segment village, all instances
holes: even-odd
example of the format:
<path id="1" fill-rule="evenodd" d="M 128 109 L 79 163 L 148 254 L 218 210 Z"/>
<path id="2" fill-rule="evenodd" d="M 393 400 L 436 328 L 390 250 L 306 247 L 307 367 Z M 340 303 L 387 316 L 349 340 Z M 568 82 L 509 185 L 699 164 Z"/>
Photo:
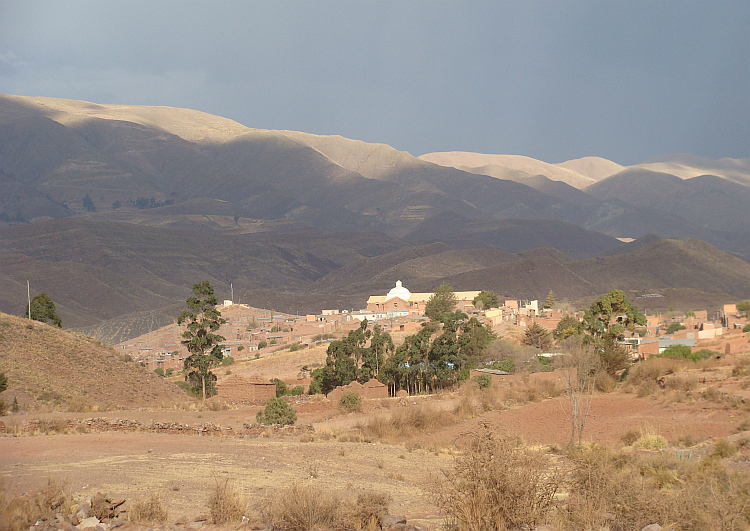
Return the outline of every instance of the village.
<path id="1" fill-rule="evenodd" d="M 399 280 L 386 295 L 373 295 L 368 298 L 366 308 L 359 311 L 325 310 L 316 315 L 297 316 L 259 309 L 225 299 L 219 308 L 225 321 L 217 333 L 225 337 L 223 356 L 233 362 L 265 359 L 281 353 L 295 352 L 323 346 L 357 328 L 366 319 L 369 325 L 377 324 L 383 331 L 398 336 L 416 332 L 426 320 L 425 306 L 433 293 L 412 293 Z M 694 352 L 705 349 L 724 354 L 749 352 L 750 347 L 742 331 L 750 322 L 735 304 L 726 304 L 712 316 L 705 310 L 646 315 L 646 325 L 627 332 L 622 344 L 628 349 L 632 360 L 644 360 L 674 345 L 684 345 Z M 480 291 L 455 291 L 456 309 L 478 318 L 500 337 L 520 339 L 529 327 L 536 325 L 550 332 L 554 331 L 563 318 L 571 315 L 580 321 L 584 312 L 542 307 L 538 300 L 505 299 L 497 308 L 479 309 L 473 304 Z M 181 371 L 188 353 L 182 342 L 182 329 L 174 324 L 119 344 L 115 348 L 151 370 L 171 377 Z M 255 375 L 249 378 L 236 375 L 218 380 L 218 395 L 226 402 L 252 402 L 265 400 L 275 394 L 275 383 Z M 373 379 L 365 387 L 353 381 L 354 391 L 366 398 L 383 398 L 389 396 L 387 387 Z M 300 386 L 305 393 L 312 379 L 301 373 L 295 378 L 285 378 L 283 382 L 291 388 Z M 547 357 L 557 355 L 553 346 L 550 352 L 539 352 Z M 495 371 L 480 368 L 474 371 Z"/>

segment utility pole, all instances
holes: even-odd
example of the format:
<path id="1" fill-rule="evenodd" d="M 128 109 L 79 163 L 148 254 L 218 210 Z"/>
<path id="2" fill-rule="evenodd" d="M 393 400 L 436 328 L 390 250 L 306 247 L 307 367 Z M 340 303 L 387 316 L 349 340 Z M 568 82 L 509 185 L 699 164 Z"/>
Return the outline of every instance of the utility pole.
<path id="1" fill-rule="evenodd" d="M 30 314 L 31 309 L 30 304 L 30 283 L 28 279 L 27 281 L 27 288 L 28 308 L 28 318 L 31 319 Z"/>

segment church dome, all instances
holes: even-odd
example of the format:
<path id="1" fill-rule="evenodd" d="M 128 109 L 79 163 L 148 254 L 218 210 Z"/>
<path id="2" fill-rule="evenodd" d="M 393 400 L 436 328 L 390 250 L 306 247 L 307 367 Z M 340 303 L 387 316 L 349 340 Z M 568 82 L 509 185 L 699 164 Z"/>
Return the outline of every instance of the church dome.
<path id="1" fill-rule="evenodd" d="M 406 288 L 402 286 L 402 283 L 399 279 L 396 283 L 396 286 L 389 291 L 385 299 L 386 301 L 392 298 L 396 297 L 400 298 L 404 300 L 408 300 L 411 296 L 411 292 Z"/>

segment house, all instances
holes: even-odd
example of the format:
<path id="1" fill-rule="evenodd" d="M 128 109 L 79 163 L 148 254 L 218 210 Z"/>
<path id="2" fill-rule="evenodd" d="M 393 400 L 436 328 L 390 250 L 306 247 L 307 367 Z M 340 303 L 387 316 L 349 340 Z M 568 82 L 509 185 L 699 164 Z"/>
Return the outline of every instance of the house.
<path id="1" fill-rule="evenodd" d="M 367 305 L 367 311 L 377 315 L 414 316 L 418 317 L 424 315 L 425 307 L 433 293 L 412 293 L 398 280 L 395 286 L 385 296 L 373 295 L 368 298 Z M 457 303 L 456 309 L 465 312 L 474 311 L 473 300 L 481 291 L 463 291 L 454 293 Z"/>

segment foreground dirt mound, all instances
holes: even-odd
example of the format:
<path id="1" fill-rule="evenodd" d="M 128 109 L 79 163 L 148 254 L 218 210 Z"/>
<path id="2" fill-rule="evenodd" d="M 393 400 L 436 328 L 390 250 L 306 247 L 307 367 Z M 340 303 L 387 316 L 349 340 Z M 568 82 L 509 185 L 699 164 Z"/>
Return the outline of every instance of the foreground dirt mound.
<path id="1" fill-rule="evenodd" d="M 10 404 L 15 397 L 22 408 L 29 409 L 38 404 L 48 404 L 83 411 L 100 409 L 159 405 L 185 401 L 187 397 L 180 389 L 134 362 L 127 356 L 117 354 L 114 350 L 91 338 L 41 323 L 0 313 L 0 372 L 5 372 L 10 388 L 1 397 Z"/>

